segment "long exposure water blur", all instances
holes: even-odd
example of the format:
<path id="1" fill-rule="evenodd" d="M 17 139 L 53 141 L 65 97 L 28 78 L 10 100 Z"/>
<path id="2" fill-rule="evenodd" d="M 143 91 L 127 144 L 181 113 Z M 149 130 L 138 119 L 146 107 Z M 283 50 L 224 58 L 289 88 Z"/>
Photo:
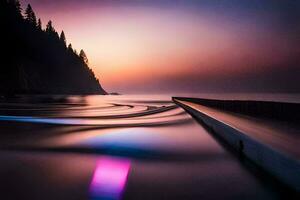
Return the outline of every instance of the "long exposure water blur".
<path id="1" fill-rule="evenodd" d="M 196 121 L 182 109 L 173 103 L 170 96 L 120 96 L 41 96 L 32 98 L 27 96 L 2 100 L 0 106 L 0 126 L 1 148 L 0 155 L 1 199 L 117 199 L 225 199 L 229 198 L 240 199 L 279 199 L 286 196 L 286 191 L 277 186 L 271 178 L 266 176 L 249 163 L 240 159 L 200 124 Z"/>

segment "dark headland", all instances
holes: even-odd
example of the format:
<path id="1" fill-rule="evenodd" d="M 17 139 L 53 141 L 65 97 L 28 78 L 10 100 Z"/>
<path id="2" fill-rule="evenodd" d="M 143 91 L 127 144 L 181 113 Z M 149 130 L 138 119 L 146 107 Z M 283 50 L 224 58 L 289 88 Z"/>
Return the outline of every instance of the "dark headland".
<path id="1" fill-rule="evenodd" d="M 16 0 L 0 0 L 0 22 L 1 32 L 0 41 L 1 45 L 0 62 L 0 94 L 4 95 L 21 94 L 107 94 L 100 84 L 93 71 L 89 68 L 87 57 L 82 49 L 79 54 L 73 49 L 71 44 L 67 45 L 66 37 L 63 30 L 59 35 L 54 28 L 51 21 L 48 22 L 45 29 L 43 29 L 41 20 L 37 18 L 33 10 L 29 4 L 25 10 L 22 10 L 20 3 Z"/>

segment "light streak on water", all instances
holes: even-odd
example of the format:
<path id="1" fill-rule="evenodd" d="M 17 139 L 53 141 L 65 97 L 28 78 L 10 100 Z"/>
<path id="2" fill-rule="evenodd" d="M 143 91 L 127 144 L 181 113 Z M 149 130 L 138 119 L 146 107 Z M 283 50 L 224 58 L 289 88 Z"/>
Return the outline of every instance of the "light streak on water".
<path id="1" fill-rule="evenodd" d="M 125 159 L 118 159 L 109 157 L 105 157 L 100 159 L 97 163 L 90 186 L 90 196 L 92 200 L 120 200 L 125 187 L 130 167 L 130 161 Z"/>

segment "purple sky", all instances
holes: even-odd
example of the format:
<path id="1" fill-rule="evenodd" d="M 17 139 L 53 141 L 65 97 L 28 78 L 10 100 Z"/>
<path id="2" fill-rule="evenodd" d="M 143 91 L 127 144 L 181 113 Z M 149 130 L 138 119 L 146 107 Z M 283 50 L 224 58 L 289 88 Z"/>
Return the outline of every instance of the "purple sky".
<path id="1" fill-rule="evenodd" d="M 82 48 L 87 52 L 91 66 L 107 90 L 123 93 L 157 93 L 204 92 L 300 92 L 300 82 L 298 76 L 300 72 L 300 50 L 299 46 L 300 24 L 300 2 L 296 1 L 258 0 L 206 0 L 200 1 L 194 0 L 160 1 L 156 0 L 132 1 L 128 0 L 118 1 L 104 0 L 100 1 L 92 0 L 83 1 L 75 0 L 21 0 L 23 5 L 30 3 L 38 16 L 42 18 L 44 25 L 50 18 L 54 23 L 57 31 L 65 30 L 68 40 L 78 51 Z"/>

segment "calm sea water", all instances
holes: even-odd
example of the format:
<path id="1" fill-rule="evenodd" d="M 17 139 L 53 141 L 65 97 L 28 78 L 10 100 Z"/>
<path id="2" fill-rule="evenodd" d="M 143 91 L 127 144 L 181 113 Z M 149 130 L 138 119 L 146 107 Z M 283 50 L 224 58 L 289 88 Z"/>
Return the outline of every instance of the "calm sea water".
<path id="1" fill-rule="evenodd" d="M 113 200 L 126 199 L 207 199 L 275 199 L 285 197 L 290 194 L 275 183 L 272 179 L 265 176 L 250 164 L 240 160 L 221 143 L 212 136 L 205 128 L 172 102 L 170 96 L 126 96 L 46 96 L 24 97 L 2 100 L 0 104 L 0 195 L 5 199 L 109 199 Z"/>

